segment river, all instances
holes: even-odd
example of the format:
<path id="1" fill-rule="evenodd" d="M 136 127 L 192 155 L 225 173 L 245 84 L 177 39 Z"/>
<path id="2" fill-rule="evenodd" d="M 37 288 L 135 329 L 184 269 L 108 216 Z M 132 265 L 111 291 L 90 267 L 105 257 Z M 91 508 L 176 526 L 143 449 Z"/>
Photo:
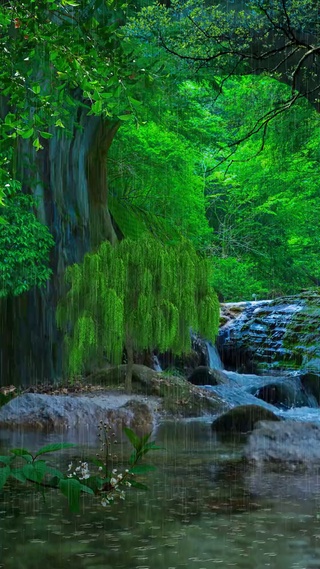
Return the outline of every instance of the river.
<path id="1" fill-rule="evenodd" d="M 183 569 L 211 569 L 218 566 L 240 569 L 315 569 L 320 567 L 320 480 L 317 476 L 251 471 L 241 460 L 242 443 L 222 442 L 211 431 L 209 420 L 190 420 L 178 422 L 167 422 L 159 427 L 154 438 L 164 449 L 146 458 L 158 468 L 145 478 L 150 490 L 143 492 L 129 489 L 125 500 L 109 508 L 103 508 L 96 499 L 86 495 L 81 505 L 81 512 L 75 515 L 68 511 L 65 498 L 54 492 L 48 493 L 45 504 L 40 495 L 12 488 L 0 494 L 0 569 Z M 20 441 L 34 450 L 43 443 L 59 440 L 59 436 L 0 431 L 0 454 L 4 454 L 5 448 Z M 83 432 L 80 438 L 81 448 L 85 455 L 95 455 L 97 443 L 94 435 Z M 73 449 L 58 456 L 58 463 L 66 466 L 71 457 L 81 454 Z M 119 446 L 118 456 L 126 456 L 130 449 L 125 444 Z M 69 440 L 76 440 L 76 434 L 69 433 Z"/>

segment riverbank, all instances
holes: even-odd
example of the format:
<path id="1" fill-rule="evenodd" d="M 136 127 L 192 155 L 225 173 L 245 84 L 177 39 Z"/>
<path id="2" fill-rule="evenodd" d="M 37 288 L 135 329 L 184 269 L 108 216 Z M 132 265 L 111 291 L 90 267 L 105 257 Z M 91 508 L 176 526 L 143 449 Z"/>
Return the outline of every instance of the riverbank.
<path id="1" fill-rule="evenodd" d="M 120 366 L 99 370 L 93 374 L 73 384 L 64 383 L 52 386 L 41 384 L 20 392 L 0 409 L 0 427 L 13 429 L 20 428 L 47 430 L 60 430 L 66 428 L 73 428 L 79 425 L 95 426 L 102 420 L 118 430 L 127 425 L 142 434 L 151 430 L 164 418 L 177 418 L 200 417 L 206 415 L 214 415 L 226 409 L 218 395 L 194 385 L 182 378 L 171 375 L 162 374 L 142 365 L 135 365 L 133 371 L 132 394 L 127 394 L 124 387 L 125 371 L 126 366 Z"/>

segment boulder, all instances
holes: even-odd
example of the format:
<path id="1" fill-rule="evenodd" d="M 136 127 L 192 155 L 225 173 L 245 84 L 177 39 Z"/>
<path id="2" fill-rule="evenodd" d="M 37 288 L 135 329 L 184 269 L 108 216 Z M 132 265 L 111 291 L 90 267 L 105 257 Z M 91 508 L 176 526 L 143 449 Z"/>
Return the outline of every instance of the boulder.
<path id="1" fill-rule="evenodd" d="M 314 396 L 320 405 L 320 358 L 314 358 L 309 361 L 304 367 L 300 375 L 301 382 L 305 389 Z"/>
<path id="2" fill-rule="evenodd" d="M 161 401 L 154 397 L 143 398 L 137 395 L 129 396 L 122 394 L 101 394 L 93 396 L 73 396 L 36 394 L 27 393 L 15 398 L 0 409 L 0 427 L 53 431 L 79 427 L 96 428 L 101 420 L 108 423 L 114 430 L 121 431 L 124 426 L 128 426 L 136 431 L 141 435 L 153 430 L 158 416 L 158 409 L 161 405 Z"/>
<path id="3" fill-rule="evenodd" d="M 117 386 L 124 383 L 125 379 L 127 365 L 123 364 L 124 365 L 115 366 L 101 369 L 96 371 L 87 377 L 86 381 L 94 385 Z M 132 374 L 132 382 L 144 386 L 151 383 L 152 380 L 159 377 L 159 372 L 157 372 L 151 368 L 140 364 L 134 364 Z"/>
<path id="4" fill-rule="evenodd" d="M 313 423 L 293 421 L 288 420 L 279 422 L 263 421 L 257 423 L 247 442 L 244 453 L 247 460 L 256 466 L 274 469 L 284 468 L 291 471 L 296 470 L 308 470 L 316 468 L 320 466 L 320 423 Z"/>
<path id="5" fill-rule="evenodd" d="M 207 366 L 198 366 L 192 373 L 189 377 L 188 380 L 191 384 L 203 386 L 206 385 L 212 385 L 229 384 L 230 381 L 225 373 L 220 370 L 211 368 Z"/>
<path id="6" fill-rule="evenodd" d="M 258 405 L 241 405 L 228 411 L 213 421 L 212 426 L 213 430 L 220 433 L 241 434 L 252 431 L 256 423 L 262 420 L 273 421 L 280 421 L 280 418 L 270 410 Z"/>

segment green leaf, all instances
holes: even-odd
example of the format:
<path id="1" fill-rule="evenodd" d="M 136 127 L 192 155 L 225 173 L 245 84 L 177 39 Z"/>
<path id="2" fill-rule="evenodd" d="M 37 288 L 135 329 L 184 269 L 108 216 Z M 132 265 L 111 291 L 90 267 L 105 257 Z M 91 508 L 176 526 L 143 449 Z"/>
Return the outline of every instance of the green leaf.
<path id="1" fill-rule="evenodd" d="M 32 137 L 33 133 L 34 133 L 34 129 L 32 128 L 29 129 L 24 131 L 19 131 L 18 129 L 18 133 L 23 139 L 27 139 L 31 137 Z"/>
<path id="2" fill-rule="evenodd" d="M 76 447 L 77 445 L 73 443 L 51 443 L 49 444 L 44 446 L 39 449 L 35 455 L 35 458 L 41 455 L 46 453 L 59 451 L 62 450 L 69 448 Z"/>
<path id="3" fill-rule="evenodd" d="M 14 457 L 8 456 L 0 456 L 0 462 L 4 463 L 5 465 L 9 465 L 12 461 L 13 459 L 14 461 Z"/>
<path id="4" fill-rule="evenodd" d="M 40 131 L 40 136 L 45 139 L 49 139 L 53 137 L 54 136 L 50 133 L 42 131 Z"/>
<path id="5" fill-rule="evenodd" d="M 55 124 L 55 126 L 63 128 L 65 128 L 65 126 L 60 119 L 58 119 Z"/>
<path id="6" fill-rule="evenodd" d="M 21 448 L 14 448 L 16 449 L 11 449 L 10 452 L 16 456 L 20 456 L 24 458 L 26 456 L 31 456 L 29 457 L 33 458 L 33 456 L 27 449 Z"/>
<path id="7" fill-rule="evenodd" d="M 41 90 L 40 85 L 34 85 L 32 86 L 32 90 L 35 94 L 39 94 Z"/>
<path id="8" fill-rule="evenodd" d="M 41 482 L 45 475 L 47 471 L 47 466 L 45 462 L 46 461 L 38 461 L 31 464 L 27 464 L 23 466 L 22 471 L 26 478 L 32 481 L 37 483 Z"/>
<path id="9" fill-rule="evenodd" d="M 151 436 L 152 433 L 151 432 L 141 437 L 140 442 L 141 442 L 141 446 L 144 447 Z"/>
<path id="10" fill-rule="evenodd" d="M 100 114 L 102 110 L 102 101 L 100 100 L 96 101 L 95 102 L 92 106 L 92 109 L 93 113 L 98 114 Z"/>
<path id="11" fill-rule="evenodd" d="M 76 513 L 79 511 L 79 505 L 81 492 L 82 488 L 82 484 L 77 480 L 72 478 L 67 478 L 69 479 L 64 479 L 59 481 L 59 487 L 62 493 L 67 497 L 69 506 L 71 512 Z"/>
<path id="12" fill-rule="evenodd" d="M 81 491 L 88 494 L 93 495 L 94 495 L 94 493 L 93 489 L 89 486 L 85 484 L 81 484 Z"/>
<path id="13" fill-rule="evenodd" d="M 125 121 L 128 121 L 132 119 L 132 115 L 131 114 L 128 114 L 124 115 L 118 115 L 118 119 Z"/>
<path id="14" fill-rule="evenodd" d="M 69 6 L 76 7 L 80 5 L 72 0 L 62 0 L 62 4 L 63 6 L 67 5 Z"/>
<path id="15" fill-rule="evenodd" d="M 0 490 L 2 489 L 7 480 L 11 473 L 11 468 L 10 470 L 9 466 L 4 466 L 6 467 L 0 468 Z"/>
<path id="16" fill-rule="evenodd" d="M 19 481 L 23 483 L 27 482 L 27 480 L 24 474 L 23 473 L 22 468 L 18 468 L 16 469 L 11 469 L 11 476 L 12 476 Z"/>
<path id="17" fill-rule="evenodd" d="M 133 98 L 129 96 L 128 97 L 128 98 L 130 102 L 134 107 L 138 107 L 142 106 L 142 102 Z"/>
<path id="18" fill-rule="evenodd" d="M 141 446 L 141 441 L 139 437 L 128 427 L 124 427 L 124 431 L 127 437 L 135 449 L 138 450 Z"/>
<path id="19" fill-rule="evenodd" d="M 147 485 L 141 483 L 134 480 L 131 480 L 130 482 L 132 487 L 143 490 L 148 490 L 148 486 L 145 486 Z"/>
<path id="20" fill-rule="evenodd" d="M 47 466 L 46 474 L 49 474 L 56 478 L 61 479 L 65 477 L 64 473 L 63 473 L 59 470 L 53 467 L 49 466 Z"/>
<path id="21" fill-rule="evenodd" d="M 37 151 L 41 149 L 43 149 L 43 147 L 40 142 L 39 138 L 36 138 L 33 143 L 33 147 L 35 147 Z"/>

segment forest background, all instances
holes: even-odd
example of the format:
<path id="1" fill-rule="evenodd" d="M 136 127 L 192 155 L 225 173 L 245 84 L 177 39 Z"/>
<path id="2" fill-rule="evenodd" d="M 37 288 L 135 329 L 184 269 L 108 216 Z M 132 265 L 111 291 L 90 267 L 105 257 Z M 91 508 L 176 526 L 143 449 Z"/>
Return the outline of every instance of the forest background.
<path id="1" fill-rule="evenodd" d="M 0 158 L 0 196 L 2 201 L 0 235 L 1 352 L 2 378 L 31 375 L 52 378 L 59 375 L 61 334 L 56 327 L 55 310 L 63 289 L 63 276 L 67 265 L 82 261 L 84 254 L 97 248 L 105 239 L 113 243 L 125 236 L 135 240 L 150 234 L 161 244 L 186 241 L 212 263 L 211 285 L 222 301 L 269 298 L 298 292 L 304 287 L 319 286 L 320 215 L 319 83 L 318 54 L 319 14 L 317 2 L 274 1 L 234 2 L 150 2 L 27 0 L 23 2 L 0 2 L 1 55 Z"/>

